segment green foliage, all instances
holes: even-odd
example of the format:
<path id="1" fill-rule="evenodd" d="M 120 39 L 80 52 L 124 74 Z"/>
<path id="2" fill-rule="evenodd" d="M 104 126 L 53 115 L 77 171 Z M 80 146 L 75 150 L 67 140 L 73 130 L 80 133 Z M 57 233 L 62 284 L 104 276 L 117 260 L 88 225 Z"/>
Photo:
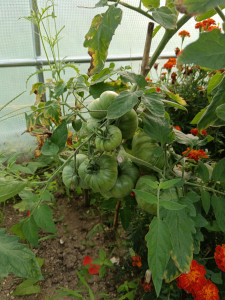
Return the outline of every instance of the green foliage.
<path id="1" fill-rule="evenodd" d="M 183 3 L 183 4 L 187 6 L 189 14 L 190 13 L 203 13 L 217 6 L 222 5 L 224 4 L 224 0 L 199 0 L 195 1 L 191 0 L 184 0 Z"/>
<path id="2" fill-rule="evenodd" d="M 26 181 L 18 181 L 12 180 L 12 178 L 7 177 L 5 178 L 0 178 L 0 202 L 5 202 L 6 200 L 11 198 L 18 194 L 21 191 L 26 187 L 27 183 Z"/>
<path id="3" fill-rule="evenodd" d="M 152 15 L 155 21 L 156 22 L 160 25 L 167 29 L 175 29 L 176 27 L 177 15 L 169 8 L 165 6 L 162 6 L 162 7 L 155 9 L 152 13 Z"/>
<path id="4" fill-rule="evenodd" d="M 27 278 L 39 280 L 43 279 L 40 268 L 34 255 L 31 250 L 26 247 L 28 246 L 18 243 L 19 238 L 14 236 L 7 235 L 5 229 L 0 229 L 0 273 L 2 277 L 8 276 L 11 272 L 17 276 Z"/>

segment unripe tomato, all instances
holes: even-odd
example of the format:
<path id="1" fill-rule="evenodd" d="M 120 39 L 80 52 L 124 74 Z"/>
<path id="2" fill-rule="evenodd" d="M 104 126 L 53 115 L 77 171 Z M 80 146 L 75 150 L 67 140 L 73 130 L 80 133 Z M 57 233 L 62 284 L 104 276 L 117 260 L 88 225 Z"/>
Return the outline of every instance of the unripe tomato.
<path id="1" fill-rule="evenodd" d="M 122 134 L 119 128 L 113 125 L 109 125 L 109 126 L 102 128 L 102 134 L 98 136 L 96 136 L 95 142 L 96 146 L 96 150 L 104 152 L 105 151 L 110 151 L 114 150 L 121 144 L 122 140 Z"/>
<path id="2" fill-rule="evenodd" d="M 138 126 L 138 119 L 137 114 L 133 108 L 131 111 L 129 111 L 117 120 L 116 125 L 118 126 L 122 133 L 122 138 L 125 139 L 131 139 L 136 131 Z"/>
<path id="3" fill-rule="evenodd" d="M 87 108 L 91 111 L 89 113 L 92 118 L 101 119 L 106 117 L 107 113 L 107 111 L 105 112 L 100 110 L 107 110 L 110 105 L 112 102 L 118 95 L 116 92 L 110 91 L 106 91 L 102 93 L 98 99 L 96 99 L 89 104 Z M 97 112 L 92 112 L 92 111 L 96 111 Z"/>

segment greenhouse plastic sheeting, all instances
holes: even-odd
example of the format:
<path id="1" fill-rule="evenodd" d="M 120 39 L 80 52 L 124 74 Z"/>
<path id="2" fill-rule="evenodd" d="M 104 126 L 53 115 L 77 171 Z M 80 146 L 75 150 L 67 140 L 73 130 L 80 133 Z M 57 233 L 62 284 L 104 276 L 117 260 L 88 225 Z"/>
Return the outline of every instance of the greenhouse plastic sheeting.
<path id="1" fill-rule="evenodd" d="M 1 67 L 0 72 L 0 108 L 17 95 L 26 89 L 26 92 L 6 108 L 0 111 L 0 146 L 13 151 L 16 149 L 24 149 L 29 150 L 33 140 L 27 133 L 22 134 L 26 129 L 24 112 L 29 110 L 28 106 L 33 104 L 35 100 L 35 95 L 29 95 L 32 84 L 39 80 L 36 75 L 31 78 L 26 88 L 26 81 L 30 74 L 36 71 L 36 67 L 29 67 Z M 31 23 L 21 17 L 30 16 L 31 0 L 0 0 L 0 11 L 1 25 L 0 38 L 1 42 L 0 53 L 0 60 L 3 61 L 11 59 L 27 59 L 35 57 L 32 29 Z M 60 57 L 72 56 L 88 58 L 87 49 L 83 47 L 84 37 L 88 31 L 91 24 L 92 19 L 97 13 L 104 12 L 106 7 L 92 9 L 98 0 L 75 0 L 71 1 L 57 0 L 55 4 L 56 21 L 58 29 L 66 25 L 61 34 L 62 38 L 59 43 L 60 53 Z M 108 56 L 113 56 L 115 57 L 123 55 L 132 56 L 137 55 L 141 56 L 143 52 L 147 28 L 149 20 L 144 16 L 123 7 L 123 16 L 121 24 L 117 29 L 109 48 Z M 169 42 L 162 55 L 173 55 L 176 47 L 180 47 L 181 39 L 177 33 L 174 38 Z M 194 21 L 190 20 L 183 28 L 190 32 L 192 41 L 197 38 L 198 32 L 194 27 Z M 140 71 L 141 62 L 128 60 L 123 62 L 117 62 L 117 65 L 131 65 L 135 73 Z M 161 29 L 154 38 L 152 43 L 151 52 L 155 50 L 165 30 Z M 88 63 L 78 65 L 82 73 L 87 73 L 89 65 Z M 46 3 L 51 4 L 43 0 L 37 1 L 39 9 L 46 7 Z M 138 6 L 140 0 L 126 0 L 130 4 Z M 44 74 L 45 80 L 51 74 Z M 41 57 L 45 57 L 43 47 Z M 50 56 L 50 50 L 47 46 L 47 52 Z M 188 37 L 183 44 L 189 42 Z M 71 76 L 71 73 L 67 73 L 66 77 Z M 49 26 L 53 25 L 50 19 Z"/>

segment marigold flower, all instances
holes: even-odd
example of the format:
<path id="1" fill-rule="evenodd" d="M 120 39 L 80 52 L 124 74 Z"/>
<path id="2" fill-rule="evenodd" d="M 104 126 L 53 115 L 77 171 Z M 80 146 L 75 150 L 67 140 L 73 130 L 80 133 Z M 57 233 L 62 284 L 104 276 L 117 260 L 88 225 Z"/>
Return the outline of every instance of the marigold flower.
<path id="1" fill-rule="evenodd" d="M 178 34 L 179 36 L 183 38 L 188 37 L 190 37 L 190 33 L 188 31 L 182 30 L 184 31 L 180 31 Z"/>
<path id="2" fill-rule="evenodd" d="M 175 55 L 178 55 L 179 51 L 180 53 L 180 48 L 178 47 L 176 47 L 175 50 Z"/>
<path id="3" fill-rule="evenodd" d="M 151 288 L 153 283 L 152 282 L 152 281 L 149 283 L 146 282 L 145 278 L 141 278 L 140 283 L 141 287 L 142 286 L 146 293 L 147 292 L 151 292 Z"/>
<path id="4" fill-rule="evenodd" d="M 207 31 L 213 31 L 211 30 L 217 29 L 222 30 L 217 26 L 209 26 L 207 29 Z"/>
<path id="5" fill-rule="evenodd" d="M 195 129 L 191 129 L 191 134 L 195 135 L 196 137 L 199 133 L 199 132 L 197 128 L 193 128 Z"/>
<path id="6" fill-rule="evenodd" d="M 216 25 L 216 21 L 210 18 L 207 19 L 202 21 L 203 27 L 205 30 L 210 26 L 212 25 Z"/>
<path id="7" fill-rule="evenodd" d="M 142 265 L 141 258 L 137 253 L 135 256 L 131 257 L 132 261 L 132 265 L 134 266 L 141 267 Z"/>
<path id="8" fill-rule="evenodd" d="M 200 134 L 204 136 L 207 136 L 207 131 L 204 129 L 200 131 Z"/>
<path id="9" fill-rule="evenodd" d="M 218 290 L 217 286 L 208 279 L 207 279 L 204 285 L 197 291 L 196 292 L 196 296 L 195 300 L 218 300 L 220 299 L 218 294 L 219 290 Z"/>
<path id="10" fill-rule="evenodd" d="M 189 153 L 190 147 L 188 147 L 186 151 L 182 152 L 182 155 L 186 155 L 189 159 L 193 159 L 197 162 L 198 162 L 200 158 L 209 158 L 209 157 L 203 149 L 197 150 L 192 149 Z"/>
<path id="11" fill-rule="evenodd" d="M 169 70 L 173 68 L 172 67 L 176 65 L 176 58 L 169 58 L 169 60 L 164 64 L 164 68 L 169 69 Z"/>
<path id="12" fill-rule="evenodd" d="M 205 282 L 206 280 L 204 276 L 206 273 L 206 271 L 203 265 L 199 265 L 197 261 L 193 260 L 192 261 L 190 269 L 190 272 L 186 274 L 182 274 L 176 279 L 177 281 L 177 285 L 179 289 L 183 289 L 187 292 L 192 294 L 194 297 L 196 294 L 196 293 L 202 286 Z"/>
<path id="13" fill-rule="evenodd" d="M 90 275 L 91 273 L 92 275 L 96 274 L 99 274 L 99 271 L 100 267 L 101 266 L 90 263 L 94 260 L 91 257 L 87 256 L 85 256 L 83 260 L 83 264 L 84 266 L 88 265 L 89 267 L 88 271 Z"/>
<path id="14" fill-rule="evenodd" d="M 203 27 L 203 23 L 201 22 L 199 22 L 195 24 L 195 29 L 201 29 Z"/>
<path id="15" fill-rule="evenodd" d="M 180 126 L 174 126 L 175 129 L 181 131 L 182 131 Z"/>
<path id="16" fill-rule="evenodd" d="M 175 84 L 176 82 L 177 73 L 175 72 L 174 72 L 171 74 L 172 84 Z"/>
<path id="17" fill-rule="evenodd" d="M 217 246 L 215 250 L 215 252 L 214 257 L 217 265 L 221 270 L 225 272 L 225 244 L 222 244 L 222 246 L 218 245 Z"/>

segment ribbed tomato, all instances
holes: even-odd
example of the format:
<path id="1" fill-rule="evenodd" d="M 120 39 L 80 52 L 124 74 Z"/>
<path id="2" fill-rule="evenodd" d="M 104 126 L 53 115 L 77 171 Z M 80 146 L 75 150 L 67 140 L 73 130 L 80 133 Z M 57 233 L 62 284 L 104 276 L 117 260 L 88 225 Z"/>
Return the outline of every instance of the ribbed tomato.
<path id="1" fill-rule="evenodd" d="M 122 138 L 125 139 L 131 139 L 136 131 L 138 126 L 138 118 L 136 113 L 134 109 L 130 110 L 132 111 L 129 111 L 121 117 L 116 121 L 116 125 L 118 126 L 122 133 Z"/>
<path id="2" fill-rule="evenodd" d="M 113 125 L 110 125 L 106 127 L 101 128 L 102 132 L 100 135 L 96 136 L 95 142 L 96 146 L 96 150 L 104 152 L 105 151 L 111 151 L 115 149 L 121 144 L 122 140 L 122 134 L 119 128 Z"/>

